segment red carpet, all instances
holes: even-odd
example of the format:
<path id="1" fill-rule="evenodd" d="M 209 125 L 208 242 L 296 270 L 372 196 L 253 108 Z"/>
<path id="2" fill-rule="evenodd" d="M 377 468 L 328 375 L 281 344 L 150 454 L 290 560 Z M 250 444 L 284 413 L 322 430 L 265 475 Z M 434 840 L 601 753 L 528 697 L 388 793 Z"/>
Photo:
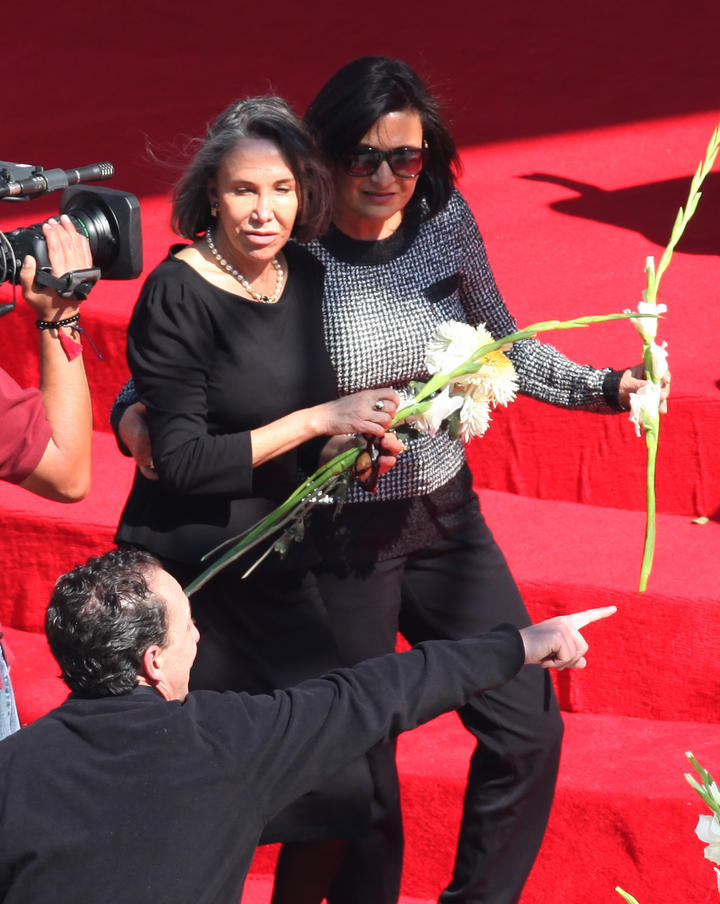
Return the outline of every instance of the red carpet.
<path id="1" fill-rule="evenodd" d="M 468 4 L 441 18 L 436 6 L 349 8 L 321 0 L 313 5 L 235 6 L 211 11 L 194 5 L 110 0 L 61 8 L 41 0 L 2 52 L 9 90 L 3 104 L 3 158 L 64 168 L 109 159 L 118 170 L 111 184 L 141 196 L 146 272 L 164 256 L 169 241 L 167 193 L 176 171 L 149 161 L 146 141 L 170 164 L 178 162 L 181 134 L 194 135 L 227 103 L 239 96 L 276 90 L 302 110 L 318 86 L 340 63 L 366 52 L 408 58 L 444 96 L 466 167 L 461 185 L 477 216 L 500 287 L 519 324 L 634 307 L 643 289 L 645 256 L 659 256 L 720 111 L 717 4 L 709 0 L 565 3 Z M 720 334 L 720 170 L 708 178 L 704 197 L 663 281 L 661 295 L 669 309 L 658 334 L 669 343 L 674 395 L 663 428 L 658 467 L 658 543 L 655 568 L 647 594 L 636 593 L 643 532 L 644 445 L 626 418 L 560 411 L 525 398 L 497 414 L 491 431 L 470 450 L 484 509 L 535 618 L 592 605 L 618 604 L 616 619 L 592 627 L 590 665 L 584 674 L 561 674 L 556 684 L 566 716 L 566 738 L 558 794 L 545 843 L 522 904 L 615 902 L 618 883 L 644 903 L 716 900 L 715 877 L 692 830 L 702 806 L 682 778 L 686 748 L 720 775 L 718 551 L 720 547 L 720 378 L 716 337 Z M 0 484 L 0 526 L 3 538 L 0 615 L 15 653 L 14 676 L 22 719 L 29 722 L 63 699 L 64 690 L 40 633 L 49 588 L 61 570 L 108 546 L 133 473 L 106 432 L 110 401 L 125 378 L 124 331 L 140 283 L 102 283 L 83 307 L 83 322 L 105 355 L 102 362 L 85 353 L 95 403 L 94 486 L 86 502 L 70 507 L 45 502 Z M 401 739 L 401 760 L 408 840 L 402 904 L 434 901 L 449 877 L 469 746 L 454 717 L 446 717 Z M 621 367 L 639 360 L 640 340 L 627 323 L 546 336 L 578 361 Z M 4 336 L 2 365 L 22 382 L 35 381 L 34 330 L 27 309 L 0 320 Z M 26 204 L 0 203 L 0 226 L 5 232 L 58 211 L 59 195 Z M 260 849 L 243 903 L 267 904 L 273 849 Z M 699 514 L 712 519 L 702 526 L 691 522 Z"/>

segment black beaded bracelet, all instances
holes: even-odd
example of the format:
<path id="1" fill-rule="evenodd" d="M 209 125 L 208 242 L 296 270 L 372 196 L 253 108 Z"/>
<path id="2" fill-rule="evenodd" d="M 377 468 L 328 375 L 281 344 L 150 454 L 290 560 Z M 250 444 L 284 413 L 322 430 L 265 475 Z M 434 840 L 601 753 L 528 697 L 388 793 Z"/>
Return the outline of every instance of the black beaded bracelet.
<path id="1" fill-rule="evenodd" d="M 60 328 L 60 327 L 73 326 L 79 324 L 80 318 L 80 314 L 79 313 L 62 320 L 52 321 L 36 320 L 36 325 L 39 330 L 44 330 Z"/>

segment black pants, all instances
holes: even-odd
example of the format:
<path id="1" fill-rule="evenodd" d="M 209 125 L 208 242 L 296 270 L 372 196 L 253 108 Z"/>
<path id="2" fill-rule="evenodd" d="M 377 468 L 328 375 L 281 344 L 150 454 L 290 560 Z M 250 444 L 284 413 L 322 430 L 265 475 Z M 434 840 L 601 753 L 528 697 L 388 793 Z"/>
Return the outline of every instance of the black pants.
<path id="1" fill-rule="evenodd" d="M 515 679 L 500 689 L 480 695 L 458 712 L 461 720 L 478 742 L 471 760 L 453 879 L 439 900 L 444 904 L 509 904 L 517 901 L 542 840 L 554 792 L 562 735 L 562 722 L 548 674 L 539 667 L 525 667 Z M 457 534 L 411 555 L 349 569 L 324 567 L 317 576 L 341 655 L 347 664 L 394 650 L 398 629 L 412 644 L 429 639 L 456 639 L 480 634 L 505 621 L 523 627 L 531 622 L 503 556 L 477 508 Z M 368 755 L 375 786 L 372 830 L 352 843 L 329 897 L 330 904 L 395 904 L 399 895 L 403 841 L 394 744 L 379 746 Z M 382 519 L 382 502 L 375 504 Z"/>
<path id="2" fill-rule="evenodd" d="M 190 689 L 231 690 L 264 693 L 293 686 L 306 679 L 316 677 L 340 665 L 338 650 L 330 630 L 314 576 L 309 571 L 257 572 L 243 581 L 237 572 L 225 569 L 191 597 L 192 614 L 200 632 L 198 653 L 190 675 Z M 348 838 L 366 831 L 369 821 L 372 786 L 367 761 L 362 757 L 326 779 L 322 786 L 303 796 L 274 817 L 263 832 L 262 843 Z M 165 566 L 185 587 L 202 569 L 167 561 Z"/>

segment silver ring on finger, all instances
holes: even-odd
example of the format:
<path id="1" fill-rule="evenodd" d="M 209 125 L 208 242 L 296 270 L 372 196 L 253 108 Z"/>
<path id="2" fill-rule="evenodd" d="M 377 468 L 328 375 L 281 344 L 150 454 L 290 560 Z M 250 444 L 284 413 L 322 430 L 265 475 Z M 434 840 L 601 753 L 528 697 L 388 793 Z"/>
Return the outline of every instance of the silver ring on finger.
<path id="1" fill-rule="evenodd" d="M 380 411 L 384 410 L 385 406 L 385 404 L 383 400 L 382 399 L 378 399 L 374 404 L 374 408 L 376 411 Z"/>

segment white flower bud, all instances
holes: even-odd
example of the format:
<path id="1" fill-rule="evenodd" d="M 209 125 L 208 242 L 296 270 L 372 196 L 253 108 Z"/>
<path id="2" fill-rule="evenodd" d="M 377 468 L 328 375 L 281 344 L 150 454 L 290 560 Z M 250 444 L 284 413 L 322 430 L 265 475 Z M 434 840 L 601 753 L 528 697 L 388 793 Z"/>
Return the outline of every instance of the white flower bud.
<path id="1" fill-rule="evenodd" d="M 668 370 L 667 355 L 667 342 L 663 342 L 660 347 L 653 341 L 650 346 L 650 352 L 652 363 L 652 374 L 654 381 L 660 381 L 664 377 Z"/>
<path id="2" fill-rule="evenodd" d="M 640 427 L 646 430 L 656 424 L 659 416 L 660 394 L 660 385 L 652 382 L 647 382 L 636 393 L 631 393 L 629 398 L 631 407 L 630 421 L 635 424 L 637 436 L 641 435 Z"/>
<path id="3" fill-rule="evenodd" d="M 450 387 L 446 386 L 438 395 L 433 398 L 430 407 L 423 413 L 407 418 L 407 422 L 421 432 L 434 436 L 440 428 L 442 422 L 461 406 L 463 402 L 463 396 L 450 396 Z"/>
<path id="4" fill-rule="evenodd" d="M 637 312 L 641 314 L 652 314 L 657 316 L 651 317 L 630 318 L 631 322 L 636 328 L 642 337 L 644 341 L 648 342 L 656 338 L 658 325 L 657 315 L 667 312 L 667 305 L 644 301 L 639 302 Z M 625 313 L 632 313 L 626 309 Z"/>
<path id="5" fill-rule="evenodd" d="M 695 831 L 697 836 L 700 840 L 708 845 L 704 851 L 704 856 L 712 862 L 720 864 L 720 823 L 716 815 L 711 816 L 707 815 L 700 815 L 698 823 Z"/>

